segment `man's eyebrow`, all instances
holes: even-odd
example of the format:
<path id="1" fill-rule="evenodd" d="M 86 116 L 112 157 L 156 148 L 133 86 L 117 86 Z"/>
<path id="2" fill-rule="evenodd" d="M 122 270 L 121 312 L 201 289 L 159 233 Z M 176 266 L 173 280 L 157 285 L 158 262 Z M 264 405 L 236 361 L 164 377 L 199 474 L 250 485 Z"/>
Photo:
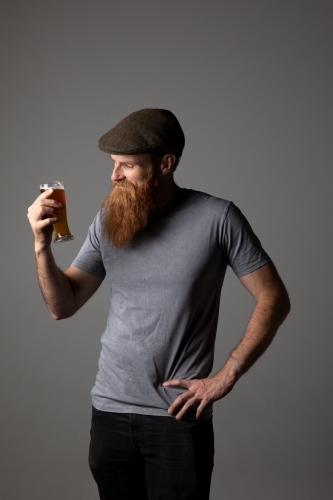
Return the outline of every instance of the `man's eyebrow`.
<path id="1" fill-rule="evenodd" d="M 136 160 L 138 161 L 134 160 L 131 160 L 127 161 L 123 161 L 118 163 L 121 165 L 129 165 L 129 164 L 134 166 L 135 165 L 142 166 L 143 164 L 143 162 Z M 115 161 L 111 156 L 110 159 L 111 157 L 111 161 L 115 162 Z"/>

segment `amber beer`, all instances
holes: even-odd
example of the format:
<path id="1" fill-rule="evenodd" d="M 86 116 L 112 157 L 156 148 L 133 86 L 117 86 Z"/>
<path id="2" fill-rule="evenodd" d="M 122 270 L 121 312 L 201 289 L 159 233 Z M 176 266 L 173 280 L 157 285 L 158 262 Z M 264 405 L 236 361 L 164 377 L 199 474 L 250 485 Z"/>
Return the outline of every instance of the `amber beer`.
<path id="1" fill-rule="evenodd" d="M 54 242 L 56 243 L 65 241 L 69 241 L 74 239 L 73 235 L 71 234 L 68 226 L 66 208 L 66 200 L 64 186 L 61 181 L 56 181 L 40 185 L 40 192 L 42 193 L 48 189 L 52 188 L 53 192 L 50 198 L 60 202 L 62 206 L 56 208 L 58 215 L 61 220 L 53 225 L 54 233 Z"/>

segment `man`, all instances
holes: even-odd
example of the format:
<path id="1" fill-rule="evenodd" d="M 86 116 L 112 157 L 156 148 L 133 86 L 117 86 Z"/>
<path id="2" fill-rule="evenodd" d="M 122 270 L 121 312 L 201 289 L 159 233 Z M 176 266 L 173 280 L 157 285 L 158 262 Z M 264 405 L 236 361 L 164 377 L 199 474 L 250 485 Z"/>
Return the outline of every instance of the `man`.
<path id="1" fill-rule="evenodd" d="M 230 202 L 177 186 L 173 176 L 185 144 L 184 134 L 177 119 L 169 110 L 145 109 L 130 114 L 98 141 L 100 149 L 109 154 L 114 165 L 112 176 L 112 191 L 102 202 L 102 207 L 91 226 L 86 240 L 72 266 L 64 272 L 56 266 L 50 248 L 53 223 L 59 220 L 57 214 L 58 203 L 52 199 L 52 189 L 41 194 L 29 209 L 28 215 L 34 235 L 38 278 L 45 301 L 54 319 L 70 318 L 90 298 L 107 275 L 111 289 L 110 309 L 106 329 L 102 336 L 102 348 L 96 382 L 92 392 L 93 408 L 89 464 L 98 486 L 100 499 L 208 500 L 213 460 L 212 404 L 230 392 L 236 382 L 267 348 L 290 309 L 287 292 L 272 263 L 242 213 Z M 220 370 L 211 376 L 221 288 L 228 264 L 255 300 L 255 307 L 243 337 Z"/>

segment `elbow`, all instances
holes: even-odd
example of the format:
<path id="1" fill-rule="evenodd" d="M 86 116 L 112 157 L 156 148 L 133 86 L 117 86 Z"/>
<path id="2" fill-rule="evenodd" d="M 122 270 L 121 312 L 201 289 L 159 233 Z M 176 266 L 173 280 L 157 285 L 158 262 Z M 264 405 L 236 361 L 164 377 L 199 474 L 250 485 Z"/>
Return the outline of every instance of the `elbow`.
<path id="1" fill-rule="evenodd" d="M 72 316 L 73 316 L 74 312 L 67 310 L 50 310 L 51 318 L 57 321 L 69 318 Z"/>
<path id="2" fill-rule="evenodd" d="M 287 312 L 286 316 L 287 315 L 290 313 L 291 309 L 291 303 L 288 295 L 287 298 Z"/>
<path id="3" fill-rule="evenodd" d="M 273 318 L 277 325 L 281 325 L 283 323 L 290 312 L 291 308 L 291 305 L 288 293 L 285 289 L 276 290 L 276 291 L 270 295 L 263 298 L 262 297 L 264 309 L 270 310 Z"/>
<path id="4" fill-rule="evenodd" d="M 291 303 L 289 297 L 289 296 L 286 290 L 285 290 L 280 294 L 278 302 L 278 308 L 281 312 L 282 320 L 283 322 L 289 314 L 291 310 Z"/>
<path id="5" fill-rule="evenodd" d="M 287 291 L 285 288 L 283 295 L 283 301 L 286 313 L 287 316 L 290 313 L 291 309 L 291 304 L 289 296 Z"/>
<path id="6" fill-rule="evenodd" d="M 65 316 L 58 315 L 53 313 L 51 313 L 52 320 L 53 319 L 57 321 L 62 320 L 60 319 L 65 319 Z"/>

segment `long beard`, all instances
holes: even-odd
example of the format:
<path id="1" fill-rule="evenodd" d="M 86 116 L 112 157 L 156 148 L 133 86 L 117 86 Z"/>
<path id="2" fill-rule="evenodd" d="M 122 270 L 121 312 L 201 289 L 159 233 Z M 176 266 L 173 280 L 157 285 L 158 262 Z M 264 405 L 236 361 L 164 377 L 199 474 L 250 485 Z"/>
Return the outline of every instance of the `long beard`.
<path id="1" fill-rule="evenodd" d="M 113 181 L 111 193 L 103 199 L 101 204 L 102 210 L 102 227 L 105 235 L 111 244 L 119 248 L 126 246 L 132 239 L 135 234 L 146 227 L 150 215 L 155 208 L 158 199 L 162 189 L 162 177 L 153 170 L 146 179 L 142 181 L 136 186 L 127 180 L 119 181 Z"/>

